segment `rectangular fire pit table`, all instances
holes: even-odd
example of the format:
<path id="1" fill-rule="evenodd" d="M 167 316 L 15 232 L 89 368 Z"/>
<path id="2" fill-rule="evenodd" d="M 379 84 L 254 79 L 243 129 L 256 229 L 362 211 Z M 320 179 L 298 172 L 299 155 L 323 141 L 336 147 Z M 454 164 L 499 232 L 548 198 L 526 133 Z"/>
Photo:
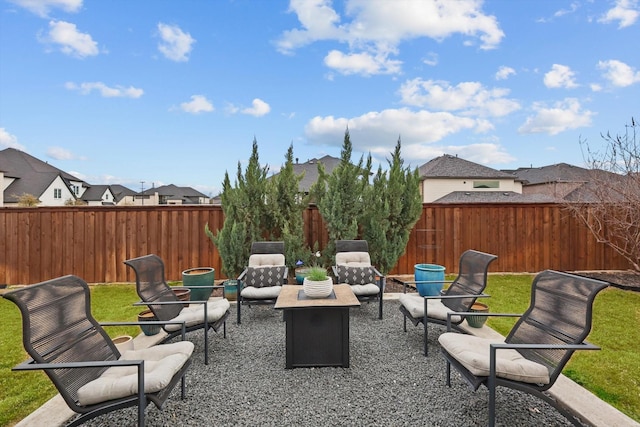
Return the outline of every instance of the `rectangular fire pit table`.
<path id="1" fill-rule="evenodd" d="M 348 285 L 335 285 L 332 295 L 326 298 L 319 299 L 306 297 L 301 286 L 291 285 L 284 285 L 275 304 L 275 309 L 283 309 L 286 326 L 286 368 L 334 366 L 349 367 L 349 307 L 361 305 Z"/>

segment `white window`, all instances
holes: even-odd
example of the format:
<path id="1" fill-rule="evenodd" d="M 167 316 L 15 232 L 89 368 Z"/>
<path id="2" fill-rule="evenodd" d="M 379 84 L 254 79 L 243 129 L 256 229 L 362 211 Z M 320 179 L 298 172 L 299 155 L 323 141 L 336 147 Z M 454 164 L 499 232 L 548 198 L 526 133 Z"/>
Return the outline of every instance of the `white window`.
<path id="1" fill-rule="evenodd" d="M 499 188 L 499 181 L 474 181 L 473 184 L 473 188 Z"/>
<path id="2" fill-rule="evenodd" d="M 61 199 L 62 197 L 62 189 L 58 188 L 55 188 L 54 191 L 54 199 Z"/>

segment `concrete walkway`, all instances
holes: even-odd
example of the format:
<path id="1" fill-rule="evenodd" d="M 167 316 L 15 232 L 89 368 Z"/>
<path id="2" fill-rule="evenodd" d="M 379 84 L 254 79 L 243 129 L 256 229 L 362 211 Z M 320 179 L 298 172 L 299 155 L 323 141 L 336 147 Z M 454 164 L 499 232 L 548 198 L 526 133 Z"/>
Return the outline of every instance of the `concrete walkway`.
<path id="1" fill-rule="evenodd" d="M 596 427 L 640 427 L 640 424 L 635 421 L 571 380 L 561 375 L 549 392 L 552 396 L 575 413 L 580 414 L 583 421 Z M 76 414 L 69 409 L 59 394 L 57 395 L 37 410 L 18 423 L 16 427 L 63 426 Z M 153 336 L 146 336 L 142 333 L 134 339 L 134 348 L 145 348 L 160 342 L 166 334 L 162 332 Z M 480 328 L 472 328 L 465 325 L 463 329 L 468 333 L 488 338 L 502 338 L 502 336 L 487 326 Z M 398 298 L 400 294 L 385 294 L 385 299 L 393 300 Z"/>

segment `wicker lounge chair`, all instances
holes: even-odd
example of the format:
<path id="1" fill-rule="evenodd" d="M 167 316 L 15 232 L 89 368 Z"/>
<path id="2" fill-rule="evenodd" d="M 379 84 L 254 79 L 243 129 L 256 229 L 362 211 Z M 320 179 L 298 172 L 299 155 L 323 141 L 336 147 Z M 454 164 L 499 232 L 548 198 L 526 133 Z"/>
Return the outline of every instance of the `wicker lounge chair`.
<path id="1" fill-rule="evenodd" d="M 44 370 L 70 409 L 79 414 L 68 426 L 77 426 L 94 417 L 127 407 L 138 406 L 138 425 L 143 427 L 145 419 L 145 407 L 152 401 L 160 410 L 173 388 L 180 380 L 183 400 L 185 396 L 184 376 L 191 363 L 191 356 L 194 347 L 191 342 L 184 341 L 142 349 L 129 350 L 121 354 L 101 325 L 93 317 L 91 312 L 89 287 L 80 277 L 69 275 L 8 292 L 2 296 L 19 306 L 23 320 L 23 345 L 31 359 L 17 366 L 12 370 Z M 108 324 L 137 324 L 130 322 L 113 322 Z M 176 325 L 183 330 L 183 325 Z"/>
<path id="2" fill-rule="evenodd" d="M 230 313 L 229 311 L 230 305 L 228 300 L 223 299 L 204 301 L 192 301 L 188 307 L 184 307 L 184 302 L 179 299 L 165 281 L 165 272 L 163 260 L 155 254 L 148 255 L 128 260 L 123 262 L 134 270 L 136 278 L 136 291 L 141 300 L 137 305 L 147 305 L 158 320 L 165 321 L 175 320 L 185 322 L 187 332 L 204 329 L 204 356 L 205 364 L 208 364 L 209 345 L 208 340 L 208 330 L 212 329 L 217 332 L 222 326 L 224 338 L 226 335 L 226 320 Z M 162 327 L 168 335 L 161 342 L 167 342 L 180 334 L 180 330 L 175 325 L 169 324 Z M 223 286 L 212 286 L 212 288 L 223 288 Z"/>
<path id="3" fill-rule="evenodd" d="M 337 284 L 349 284 L 356 297 L 362 302 L 366 302 L 379 301 L 379 311 L 378 318 L 383 319 L 383 300 L 385 277 L 371 264 L 367 240 L 336 240 L 336 248 L 335 265 L 333 269 Z"/>
<path id="4" fill-rule="evenodd" d="M 450 366 L 454 367 L 476 391 L 481 384 L 489 389 L 489 426 L 495 425 L 495 403 L 497 386 L 509 387 L 535 395 L 558 409 L 568 420 L 577 425 L 581 425 L 568 410 L 545 392 L 554 384 L 575 350 L 596 350 L 600 348 L 585 342 L 591 328 L 593 302 L 598 292 L 607 287 L 608 283 L 575 275 L 549 270 L 538 274 L 533 281 L 529 308 L 523 315 L 501 314 L 489 314 L 489 316 L 516 316 L 520 317 L 506 338 L 499 341 L 451 332 L 443 333 L 439 339 L 446 362 L 447 385 L 450 385 Z"/>
<path id="5" fill-rule="evenodd" d="M 428 356 L 428 323 L 447 325 L 447 312 L 468 312 L 477 298 L 489 297 L 484 292 L 487 282 L 487 273 L 490 263 L 496 260 L 498 256 L 473 250 L 467 250 L 461 256 L 459 262 L 458 276 L 440 296 L 427 296 L 423 297 L 416 294 L 403 293 L 399 298 L 400 310 L 403 314 L 403 326 L 405 333 L 407 329 L 407 318 L 416 326 L 422 322 L 424 329 L 424 355 Z M 451 319 L 456 330 L 464 320 L 461 315 Z"/>
<path id="6" fill-rule="evenodd" d="M 288 270 L 285 264 L 284 241 L 262 241 L 252 243 L 251 252 L 247 266 L 238 278 L 237 295 L 237 323 L 241 324 L 241 312 L 242 306 L 261 305 L 274 305 L 280 293 L 283 284 L 287 284 Z"/>

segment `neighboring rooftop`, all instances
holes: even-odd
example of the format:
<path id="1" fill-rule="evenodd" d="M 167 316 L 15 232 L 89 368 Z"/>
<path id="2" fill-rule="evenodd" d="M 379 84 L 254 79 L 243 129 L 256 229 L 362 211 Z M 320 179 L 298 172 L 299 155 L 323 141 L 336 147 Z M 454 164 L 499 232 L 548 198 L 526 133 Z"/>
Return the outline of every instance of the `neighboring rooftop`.
<path id="1" fill-rule="evenodd" d="M 434 201 L 433 203 L 446 204 L 454 204 L 458 203 L 462 204 L 471 203 L 549 203 L 558 202 L 555 198 L 545 194 L 522 194 L 511 191 L 454 191 Z"/>
<path id="2" fill-rule="evenodd" d="M 435 158 L 419 167 L 419 174 L 422 179 L 429 178 L 482 178 L 486 179 L 509 178 L 517 180 L 517 178 L 514 174 L 490 168 L 449 154 L 446 154 Z"/>

